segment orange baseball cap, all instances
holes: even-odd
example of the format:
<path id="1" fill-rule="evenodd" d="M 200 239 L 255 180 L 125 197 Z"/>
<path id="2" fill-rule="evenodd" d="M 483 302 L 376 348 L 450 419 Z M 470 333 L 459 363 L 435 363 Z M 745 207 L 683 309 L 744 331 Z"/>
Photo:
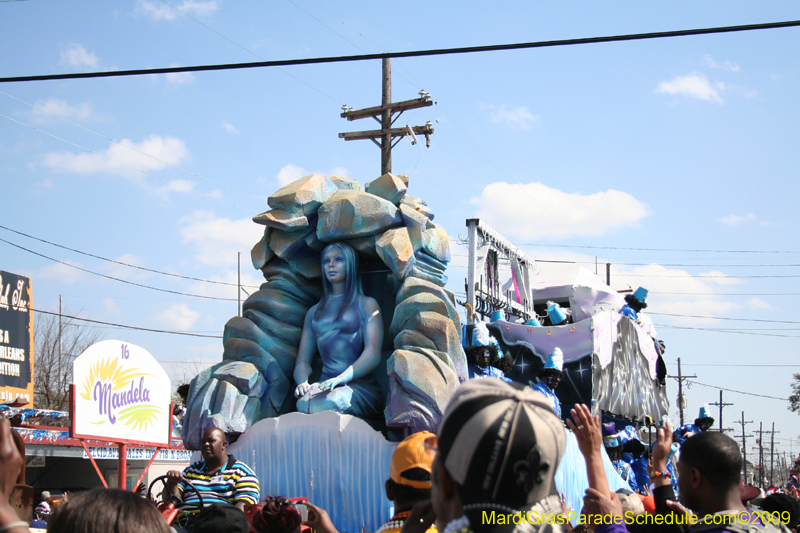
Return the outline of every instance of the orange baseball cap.
<path id="1" fill-rule="evenodd" d="M 426 431 L 422 431 L 413 434 L 403 440 L 397 447 L 392 455 L 390 466 L 390 477 L 395 483 L 408 486 L 419 489 L 429 489 L 431 485 L 430 481 L 420 481 L 407 479 L 402 477 L 402 473 L 413 468 L 420 468 L 430 473 L 432 472 L 432 465 L 435 453 L 425 447 L 424 442 L 427 438 L 434 437 L 433 433 Z"/>

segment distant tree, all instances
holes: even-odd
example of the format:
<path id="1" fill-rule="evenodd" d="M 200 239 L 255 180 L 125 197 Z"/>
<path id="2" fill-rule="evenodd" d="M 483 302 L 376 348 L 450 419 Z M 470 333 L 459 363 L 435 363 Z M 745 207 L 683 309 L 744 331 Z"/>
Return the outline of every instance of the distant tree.
<path id="1" fill-rule="evenodd" d="M 72 364 L 75 358 L 87 348 L 102 339 L 100 331 L 73 319 L 63 317 L 59 328 L 59 316 L 40 313 L 34 318 L 34 404 L 35 408 L 67 411 L 69 404 L 69 386 L 72 382 Z M 75 316 L 73 312 L 63 311 L 64 315 Z"/>
<path id="2" fill-rule="evenodd" d="M 789 405 L 788 409 L 793 412 L 800 412 L 800 373 L 793 373 L 793 382 L 791 385 L 792 393 L 789 397 Z"/>

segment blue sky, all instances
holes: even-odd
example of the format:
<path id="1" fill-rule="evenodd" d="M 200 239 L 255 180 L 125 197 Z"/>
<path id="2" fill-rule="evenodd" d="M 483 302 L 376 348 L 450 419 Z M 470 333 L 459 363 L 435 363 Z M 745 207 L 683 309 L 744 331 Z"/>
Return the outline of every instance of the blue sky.
<path id="1" fill-rule="evenodd" d="M 432 147 L 401 142 L 394 152 L 394 172 L 410 174 L 410 193 L 425 198 L 453 239 L 465 231 L 464 220 L 478 215 L 538 259 L 611 262 L 614 288 L 648 286 L 651 312 L 717 318 L 699 319 L 652 315 L 668 348 L 667 361 L 672 374 L 677 355 L 699 382 L 769 396 L 788 397 L 792 372 L 799 370 L 796 296 L 799 276 L 797 145 L 800 28 L 755 32 L 400 60 L 394 61 L 394 100 L 412 99 L 424 88 L 438 105 L 402 114 L 398 125 L 435 123 Z M 379 175 L 379 151 L 371 142 L 342 142 L 337 133 L 373 127 L 340 119 L 340 106 L 367 107 L 380 103 L 380 61 L 187 74 L 0 84 L 0 170 L 3 204 L 0 225 L 99 256 L 203 279 L 236 283 L 236 252 L 242 252 L 244 285 L 260 284 L 260 274 L 249 267 L 249 251 L 262 230 L 249 219 L 267 209 L 265 198 L 283 183 L 308 173 L 345 174 L 366 183 Z M 0 76 L 210 64 L 494 44 L 661 31 L 800 19 L 796 2 L 437 2 L 407 5 L 357 1 L 291 0 L 243 4 L 226 1 L 179 0 L 169 5 L 158 0 L 100 3 L 31 0 L 0 3 Z M 60 293 L 70 309 L 97 320 L 219 336 L 237 302 L 184 297 L 127 285 L 79 271 L 0 243 L 0 269 L 33 277 L 35 308 L 56 310 Z M 0 238 L 83 268 L 169 290 L 236 299 L 235 287 L 176 279 L 107 263 L 0 230 Z M 178 377 L 221 357 L 220 340 L 110 329 L 102 334 L 146 347 Z M 800 419 L 777 400 L 725 393 L 725 417 L 777 423 L 781 438 L 798 437 Z M 463 292 L 465 249 L 452 242 L 451 289 Z M 718 390 L 694 385 L 688 395 L 690 420 L 702 403 L 718 400 Z M 719 318 L 774 320 L 787 323 L 723 320 Z M 733 253 L 729 250 L 788 252 L 784 253 Z M 674 405 L 676 386 L 671 380 L 669 396 Z"/>

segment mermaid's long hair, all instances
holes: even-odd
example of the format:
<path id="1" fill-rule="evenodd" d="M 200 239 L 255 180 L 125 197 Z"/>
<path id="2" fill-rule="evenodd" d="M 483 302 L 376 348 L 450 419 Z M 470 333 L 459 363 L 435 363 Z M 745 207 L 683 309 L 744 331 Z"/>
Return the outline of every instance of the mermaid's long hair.
<path id="1" fill-rule="evenodd" d="M 363 293 L 361 281 L 358 271 L 358 257 L 357 253 L 349 244 L 342 242 L 338 242 L 327 245 L 321 254 L 323 294 L 316 311 L 314 319 L 322 319 L 322 312 L 329 298 L 332 294 L 332 285 L 325 274 L 323 261 L 325 253 L 331 249 L 337 249 L 342 253 L 345 259 L 345 291 L 343 297 L 343 301 L 338 313 L 337 320 L 340 318 L 344 310 L 351 307 Z"/>

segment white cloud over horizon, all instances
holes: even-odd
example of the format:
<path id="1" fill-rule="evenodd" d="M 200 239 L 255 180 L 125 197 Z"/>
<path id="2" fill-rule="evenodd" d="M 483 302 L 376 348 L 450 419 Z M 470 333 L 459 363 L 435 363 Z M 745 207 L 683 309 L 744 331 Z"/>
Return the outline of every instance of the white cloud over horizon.
<path id="1" fill-rule="evenodd" d="M 674 95 L 681 95 L 708 101 L 714 101 L 721 104 L 724 103 L 717 90 L 720 86 L 715 87 L 702 72 L 694 72 L 685 76 L 677 76 L 669 81 L 663 81 L 659 83 L 656 92 Z"/>
<path id="2" fill-rule="evenodd" d="M 281 168 L 276 178 L 280 186 L 284 186 L 302 177 L 310 174 L 308 171 L 301 167 L 290 163 Z"/>
<path id="3" fill-rule="evenodd" d="M 242 252 L 243 272 L 249 263 L 249 252 L 263 235 L 264 227 L 256 224 L 249 218 L 234 220 L 216 216 L 213 211 L 196 211 L 190 215 L 182 217 L 179 221 L 181 235 L 184 241 L 194 245 L 196 252 L 195 260 L 204 265 L 228 267 L 237 263 L 237 252 Z"/>
<path id="4" fill-rule="evenodd" d="M 121 316 L 121 309 L 113 298 L 105 298 L 102 302 L 104 309 L 110 314 L 117 316 Z"/>
<path id="5" fill-rule="evenodd" d="M 687 326 L 716 323 L 715 316 L 722 316 L 742 310 L 743 306 L 719 293 L 715 285 L 725 285 L 727 280 L 737 284 L 744 280 L 730 280 L 731 276 L 721 272 L 709 272 L 697 275 L 693 275 L 684 270 L 666 267 L 656 263 L 644 266 L 637 266 L 631 269 L 612 267 L 612 286 L 616 287 L 627 284 L 634 290 L 641 285 L 651 291 L 647 298 L 648 308 L 644 311 L 653 313 L 653 321 L 657 323 L 669 322 L 673 325 Z M 679 316 L 660 316 L 654 313 L 674 314 Z M 712 318 L 691 318 L 686 315 L 710 317 Z M 700 277 L 719 274 L 720 278 Z"/>
<path id="6" fill-rule="evenodd" d="M 327 177 L 336 176 L 347 176 L 348 172 L 347 168 L 343 167 L 334 167 L 332 170 L 325 172 L 316 171 L 316 172 L 309 171 L 302 167 L 290 163 L 281 168 L 275 179 L 279 186 L 282 187 L 302 177 L 317 173 Z"/>
<path id="7" fill-rule="evenodd" d="M 753 297 L 746 302 L 749 308 L 753 310 L 766 310 L 772 308 L 771 304 L 757 297 Z"/>
<path id="8" fill-rule="evenodd" d="M 717 63 L 710 54 L 706 54 L 704 57 L 703 63 L 710 68 L 715 69 L 721 69 L 733 72 L 739 72 L 741 69 L 739 65 L 727 59 L 724 63 Z"/>
<path id="9" fill-rule="evenodd" d="M 170 328 L 178 330 L 189 330 L 200 317 L 200 313 L 189 308 L 187 304 L 174 304 L 169 308 L 154 316 L 153 320 Z"/>
<path id="10" fill-rule="evenodd" d="M 70 104 L 65 100 L 52 97 L 45 100 L 38 100 L 35 104 L 36 109 L 32 111 L 34 121 L 39 123 L 51 121 L 55 119 L 52 115 L 66 119 L 77 120 L 97 120 L 104 118 L 100 114 L 96 113 L 92 104 L 87 102 L 75 104 Z"/>
<path id="11" fill-rule="evenodd" d="M 232 125 L 224 121 L 222 123 L 222 128 L 228 133 L 232 135 L 239 135 L 240 131 Z"/>
<path id="12" fill-rule="evenodd" d="M 86 277 L 83 271 L 68 265 L 73 265 L 78 267 L 82 267 L 81 263 L 67 259 L 62 263 L 54 263 L 41 268 L 36 276 L 41 279 L 50 279 L 55 280 L 67 285 L 71 285 L 83 281 Z"/>
<path id="13" fill-rule="evenodd" d="M 165 20 L 174 20 L 182 15 L 178 11 L 197 16 L 205 16 L 217 10 L 219 6 L 216 0 L 205 1 L 185 0 L 181 4 L 176 4 L 175 9 L 167 5 L 147 0 L 138 0 L 136 6 L 135 12 L 143 14 L 156 21 Z"/>
<path id="14" fill-rule="evenodd" d="M 195 76 L 190 72 L 175 72 L 171 73 L 167 73 L 164 75 L 166 80 L 168 84 L 175 85 L 180 85 L 182 84 L 191 83 L 195 80 Z M 176 67 L 179 65 L 172 65 L 172 67 Z"/>
<path id="15" fill-rule="evenodd" d="M 534 123 L 538 121 L 539 117 L 531 113 L 527 106 L 519 106 L 511 108 L 504 103 L 500 105 L 486 105 L 481 107 L 489 110 L 491 122 L 505 125 L 525 130 L 530 129 Z"/>
<path id="16" fill-rule="evenodd" d="M 757 220 L 757 217 L 753 213 L 749 213 L 749 214 L 745 216 L 741 216 L 733 214 L 727 217 L 722 217 L 717 220 L 725 225 L 732 226 L 738 226 L 744 223 Z"/>
<path id="17" fill-rule="evenodd" d="M 75 67 L 89 67 L 96 68 L 99 60 L 95 54 L 87 51 L 82 45 L 75 43 L 71 43 L 68 47 L 60 52 L 60 64 Z"/>
<path id="18" fill-rule="evenodd" d="M 151 135 L 138 143 L 128 139 L 122 139 L 119 144 L 112 142 L 104 152 L 92 153 L 52 152 L 43 155 L 42 164 L 54 171 L 81 174 L 107 173 L 130 179 L 152 193 L 164 197 L 170 192 L 187 192 L 193 190 L 194 182 L 185 179 L 171 180 L 168 184 L 155 187 L 148 184 L 147 175 L 140 171 L 152 172 L 160 170 L 170 165 L 177 165 L 189 159 L 191 154 L 183 140 L 174 137 L 155 135 Z"/>
<path id="19" fill-rule="evenodd" d="M 477 216 L 503 234 L 525 239 L 550 238 L 559 238 L 573 235 L 584 236 L 602 235 L 620 228 L 634 225 L 650 214 L 650 208 L 644 203 L 627 193 L 611 189 L 590 194 L 568 193 L 547 186 L 539 182 L 523 184 L 512 184 L 497 181 L 486 186 L 479 197 L 471 200 L 478 205 Z"/>

